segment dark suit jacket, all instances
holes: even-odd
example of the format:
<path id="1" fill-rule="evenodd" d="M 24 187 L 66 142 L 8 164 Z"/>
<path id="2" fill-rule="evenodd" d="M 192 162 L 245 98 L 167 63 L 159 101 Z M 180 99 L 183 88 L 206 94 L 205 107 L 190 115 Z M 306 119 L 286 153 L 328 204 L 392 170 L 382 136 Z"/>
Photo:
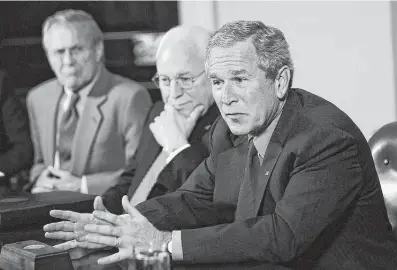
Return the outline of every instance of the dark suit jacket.
<path id="1" fill-rule="evenodd" d="M 190 147 L 185 149 L 172 159 L 162 171 L 159 176 L 155 185 L 148 196 L 150 198 L 165 194 L 174 191 L 183 184 L 194 169 L 209 155 L 208 136 L 209 129 L 212 124 L 219 115 L 219 111 L 214 103 L 203 116 L 199 118 L 189 138 Z M 153 122 L 154 118 L 160 114 L 164 108 L 164 104 L 161 100 L 154 104 L 147 117 L 139 146 L 135 159 L 136 163 L 128 168 L 121 176 L 117 184 L 109 189 L 102 195 L 105 205 L 109 211 L 119 214 L 122 212 L 121 200 L 123 196 L 127 194 L 130 199 L 162 149 L 155 139 L 149 128 L 149 124 Z"/>
<path id="2" fill-rule="evenodd" d="M 240 185 L 244 176 L 244 170 L 247 157 L 248 143 L 246 138 L 233 136 L 222 118 L 215 122 L 210 134 L 211 155 L 194 171 L 182 187 L 175 192 L 143 202 L 137 206 L 138 210 L 159 229 L 166 230 L 182 229 L 181 235 L 184 260 L 188 262 L 219 262 L 266 261 L 301 269 L 397 269 L 397 245 L 389 224 L 379 181 L 367 142 L 361 132 L 349 117 L 328 101 L 300 89 L 291 89 L 281 116 L 270 140 L 262 166 L 263 171 L 259 185 L 253 188 L 252 195 L 254 207 L 251 218 L 244 220 L 235 220 L 235 211 L 239 201 L 248 198 L 239 198 Z"/>
<path id="3" fill-rule="evenodd" d="M 30 137 L 29 128 L 29 122 L 25 106 L 14 96 L 12 84 L 10 79 L 4 72 L 0 71 L 0 171 L 6 174 L 6 176 L 10 176 L 23 169 L 29 169 L 33 162 L 33 148 Z"/>

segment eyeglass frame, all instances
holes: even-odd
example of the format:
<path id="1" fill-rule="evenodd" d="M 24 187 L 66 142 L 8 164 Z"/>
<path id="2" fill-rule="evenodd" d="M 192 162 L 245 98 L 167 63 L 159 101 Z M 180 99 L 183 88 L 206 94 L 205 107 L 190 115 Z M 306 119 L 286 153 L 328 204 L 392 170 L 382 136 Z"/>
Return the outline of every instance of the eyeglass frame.
<path id="1" fill-rule="evenodd" d="M 191 85 L 190 87 L 186 87 L 182 85 L 181 80 L 183 78 L 179 77 L 173 78 L 166 76 L 169 80 L 170 84 L 171 83 L 171 79 L 174 79 L 179 86 L 183 89 L 188 91 L 192 89 L 193 89 L 194 84 L 199 77 L 206 72 L 204 70 L 195 76 L 190 78 L 185 78 L 188 79 L 191 81 Z M 151 79 L 152 82 L 159 88 L 160 88 L 160 84 L 159 80 L 160 76 L 157 72 Z M 170 85 L 165 85 L 168 87 L 171 85 L 169 84 Z M 158 82 L 155 81 L 158 80 Z"/>

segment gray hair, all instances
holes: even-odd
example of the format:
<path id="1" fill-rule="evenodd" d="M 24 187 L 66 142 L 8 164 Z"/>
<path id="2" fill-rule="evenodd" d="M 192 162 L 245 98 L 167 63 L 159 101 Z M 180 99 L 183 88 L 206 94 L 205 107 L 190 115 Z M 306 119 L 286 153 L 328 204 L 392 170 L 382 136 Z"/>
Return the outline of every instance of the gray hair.
<path id="1" fill-rule="evenodd" d="M 293 74 L 294 69 L 292 59 L 289 50 L 289 46 L 282 32 L 278 29 L 274 27 L 266 25 L 260 21 L 245 21 L 241 20 L 239 21 L 231 22 L 224 25 L 212 35 L 206 49 L 206 67 L 208 67 L 208 61 L 211 51 L 214 47 L 228 48 L 232 47 L 235 43 L 244 41 L 251 39 L 256 51 L 258 59 L 258 67 L 264 71 L 267 79 L 273 82 L 276 78 L 279 70 L 284 66 L 288 66 L 291 73 L 291 78 L 289 84 L 289 88 L 292 84 Z"/>
<path id="2" fill-rule="evenodd" d="M 53 25 L 58 24 L 64 25 L 83 24 L 87 27 L 89 33 L 92 38 L 92 41 L 95 45 L 103 42 L 103 33 L 96 22 L 91 15 L 84 11 L 78 10 L 69 9 L 65 10 L 59 11 L 47 18 L 43 24 L 42 31 L 43 46 L 45 47 L 44 39 L 46 34 Z"/>

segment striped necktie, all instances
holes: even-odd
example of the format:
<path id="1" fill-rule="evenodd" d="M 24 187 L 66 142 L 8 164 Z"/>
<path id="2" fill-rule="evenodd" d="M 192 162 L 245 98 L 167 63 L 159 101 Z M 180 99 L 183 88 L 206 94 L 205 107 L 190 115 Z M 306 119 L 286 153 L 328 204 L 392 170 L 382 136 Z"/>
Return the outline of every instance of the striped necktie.
<path id="1" fill-rule="evenodd" d="M 59 127 L 59 134 L 58 149 L 60 165 L 60 169 L 65 170 L 70 170 L 69 165 L 71 157 L 71 152 L 73 140 L 78 121 L 78 114 L 76 106 L 77 102 L 79 99 L 79 94 L 74 92 L 73 93 L 70 98 L 70 101 L 67 108 L 63 113 L 60 120 Z"/>
<path id="2" fill-rule="evenodd" d="M 254 183 L 259 176 L 260 171 L 261 167 L 257 153 L 258 153 L 256 147 L 254 146 L 253 139 L 250 139 L 246 163 L 245 168 L 244 178 L 240 188 L 235 217 L 236 220 L 244 220 L 251 217 L 255 217 L 257 213 L 254 213 Z"/>

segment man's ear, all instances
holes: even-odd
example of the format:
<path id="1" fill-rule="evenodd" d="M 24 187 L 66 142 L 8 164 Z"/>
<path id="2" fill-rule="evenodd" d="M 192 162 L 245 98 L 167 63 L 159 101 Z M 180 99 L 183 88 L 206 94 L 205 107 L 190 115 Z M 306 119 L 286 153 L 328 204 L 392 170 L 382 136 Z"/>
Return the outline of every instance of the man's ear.
<path id="1" fill-rule="evenodd" d="M 283 66 L 279 71 L 276 78 L 274 83 L 275 87 L 276 94 L 279 99 L 282 100 L 284 99 L 287 93 L 289 87 L 289 83 L 291 78 L 291 74 L 290 70 L 288 66 Z"/>
<path id="2" fill-rule="evenodd" d="M 104 62 L 104 46 L 103 42 L 99 42 L 95 45 L 96 59 L 99 62 Z"/>

